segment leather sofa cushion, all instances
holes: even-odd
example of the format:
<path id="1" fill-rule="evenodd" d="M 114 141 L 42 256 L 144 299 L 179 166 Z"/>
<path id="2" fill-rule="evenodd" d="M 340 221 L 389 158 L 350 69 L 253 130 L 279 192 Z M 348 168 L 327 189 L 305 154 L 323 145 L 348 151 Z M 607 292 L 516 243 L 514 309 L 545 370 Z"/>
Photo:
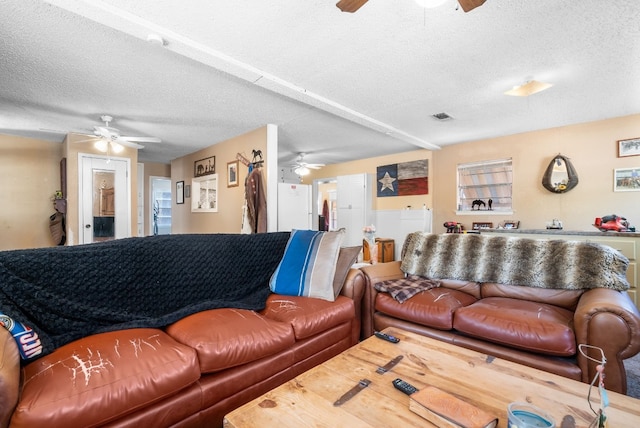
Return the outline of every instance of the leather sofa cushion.
<path id="1" fill-rule="evenodd" d="M 446 279 L 438 279 L 441 283 L 441 287 L 457 290 L 464 292 L 471 295 L 477 299 L 479 299 L 482 297 L 481 290 L 481 284 L 477 282 L 471 281 L 462 280 Z"/>
<path id="2" fill-rule="evenodd" d="M 412 297 L 403 303 L 400 303 L 394 299 L 387 293 L 378 293 L 376 297 L 375 306 L 376 310 L 385 314 L 401 319 L 437 329 L 445 330 L 449 330 L 453 328 L 453 314 L 458 309 L 476 302 L 476 298 L 464 292 L 458 290 L 439 287 L 424 291 Z"/>
<path id="3" fill-rule="evenodd" d="M 333 302 L 315 298 L 273 294 L 267 299 L 266 308 L 260 313 L 269 319 L 289 324 L 294 330 L 296 340 L 304 339 L 325 331 L 345 322 L 350 321 L 355 321 L 356 314 L 353 300 L 341 295 Z"/>
<path id="4" fill-rule="evenodd" d="M 197 381 L 200 377 L 196 354 L 194 350 L 177 342 L 159 329 L 129 329 L 94 335 L 72 342 L 29 364 L 23 368 L 23 389 L 21 399 L 13 415 L 12 427 L 74 427 L 97 426 L 121 417 L 176 393 Z"/>
<path id="5" fill-rule="evenodd" d="M 535 302 L 545 303 L 565 308 L 574 311 L 584 291 L 585 290 L 553 289 L 547 289 L 536 287 L 490 283 L 483 283 L 481 287 L 482 297 L 506 297 Z"/>
<path id="6" fill-rule="evenodd" d="M 221 308 L 200 312 L 186 317 L 167 327 L 166 332 L 178 341 L 196 350 L 200 364 L 201 373 L 209 373 L 241 365 L 275 354 L 292 346 L 296 341 L 290 324 L 271 320 L 251 310 L 227 308 Z"/>
<path id="7" fill-rule="evenodd" d="M 573 312 L 556 306 L 543 303 L 500 297 L 487 297 L 471 305 L 457 310 L 454 319 L 453 328 L 466 334 L 506 346 L 538 353 L 556 356 L 573 356 L 576 352 L 576 340 L 573 328 Z"/>

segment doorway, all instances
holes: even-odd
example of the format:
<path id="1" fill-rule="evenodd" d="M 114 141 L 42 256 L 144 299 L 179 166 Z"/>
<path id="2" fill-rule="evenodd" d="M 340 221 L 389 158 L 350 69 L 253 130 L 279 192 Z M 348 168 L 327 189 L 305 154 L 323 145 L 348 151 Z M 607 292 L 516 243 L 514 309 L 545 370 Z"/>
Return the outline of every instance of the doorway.
<path id="1" fill-rule="evenodd" d="M 172 201 L 171 178 L 152 176 L 149 178 L 150 182 L 150 221 L 151 227 L 149 231 L 151 235 L 163 235 L 171 233 Z"/>
<path id="2" fill-rule="evenodd" d="M 79 210 L 82 244 L 118 239 L 131 236 L 131 207 L 130 198 L 129 159 L 109 158 L 85 154 L 79 154 L 81 177 L 79 181 L 79 193 L 80 197 Z"/>

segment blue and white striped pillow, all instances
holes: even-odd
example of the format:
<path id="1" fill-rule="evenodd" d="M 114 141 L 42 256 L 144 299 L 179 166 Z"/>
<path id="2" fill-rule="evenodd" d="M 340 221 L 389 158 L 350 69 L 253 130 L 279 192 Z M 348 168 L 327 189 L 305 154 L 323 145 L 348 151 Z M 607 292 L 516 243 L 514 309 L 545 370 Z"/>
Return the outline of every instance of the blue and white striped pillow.
<path id="1" fill-rule="evenodd" d="M 286 247 L 284 255 L 277 268 L 270 280 L 270 288 L 272 292 L 284 295 L 312 297 L 331 301 L 335 300 L 333 282 L 336 271 L 336 266 L 344 236 L 344 231 L 330 232 L 324 232 L 308 230 L 297 230 L 293 229 Z"/>

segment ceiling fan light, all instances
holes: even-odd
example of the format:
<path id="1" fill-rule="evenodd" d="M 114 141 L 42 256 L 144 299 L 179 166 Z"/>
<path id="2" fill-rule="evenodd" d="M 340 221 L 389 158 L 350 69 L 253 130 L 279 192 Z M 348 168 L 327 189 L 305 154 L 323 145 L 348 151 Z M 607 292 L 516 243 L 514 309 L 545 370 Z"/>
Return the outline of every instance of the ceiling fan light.
<path id="1" fill-rule="evenodd" d="M 418 5 L 424 8 L 435 8 L 441 5 L 447 1 L 448 0 L 414 0 Z"/>
<path id="2" fill-rule="evenodd" d="M 124 150 L 124 146 L 116 142 L 111 142 L 111 147 L 114 153 L 120 153 Z"/>
<path id="3" fill-rule="evenodd" d="M 525 83 L 525 84 L 513 87 L 511 90 L 504 92 L 505 95 L 516 96 L 529 96 L 547 89 L 554 85 L 551 84 L 537 81 L 531 80 Z"/>
<path id="4" fill-rule="evenodd" d="M 297 175 L 301 176 L 305 176 L 309 174 L 310 172 L 309 168 L 308 168 L 305 166 L 299 166 L 294 169 L 294 171 Z"/>
<path id="5" fill-rule="evenodd" d="M 103 140 L 104 139 L 100 139 L 94 143 L 94 147 L 98 150 L 102 152 L 106 153 L 108 149 L 108 145 L 107 141 Z"/>

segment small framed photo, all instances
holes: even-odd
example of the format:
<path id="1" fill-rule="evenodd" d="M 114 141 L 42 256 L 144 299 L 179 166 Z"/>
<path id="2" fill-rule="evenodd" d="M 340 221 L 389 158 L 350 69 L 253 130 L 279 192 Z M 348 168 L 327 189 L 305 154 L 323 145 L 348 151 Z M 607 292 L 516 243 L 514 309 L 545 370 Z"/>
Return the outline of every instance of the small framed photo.
<path id="1" fill-rule="evenodd" d="M 185 198 L 190 198 L 191 196 L 191 185 L 185 185 L 185 189 L 184 194 Z"/>
<path id="2" fill-rule="evenodd" d="M 493 223 L 491 222 L 473 222 L 472 224 L 472 228 L 473 230 L 492 229 L 493 227 Z"/>
<path id="3" fill-rule="evenodd" d="M 228 162 L 227 165 L 227 187 L 235 187 L 239 185 L 239 162 L 237 159 L 236 161 Z"/>
<path id="4" fill-rule="evenodd" d="M 618 147 L 618 157 L 636 156 L 640 155 L 640 137 L 637 138 L 622 140 L 617 141 Z"/>
<path id="5" fill-rule="evenodd" d="M 614 191 L 618 192 L 623 191 L 640 191 L 640 166 L 633 168 L 623 168 L 614 170 Z"/>
<path id="6" fill-rule="evenodd" d="M 184 181 L 179 181 L 177 182 L 176 183 L 176 204 L 184 204 Z"/>
<path id="7" fill-rule="evenodd" d="M 194 162 L 194 177 L 199 177 L 207 175 L 214 174 L 215 172 L 215 156 L 210 156 L 212 157 L 205 158 Z"/>
<path id="8" fill-rule="evenodd" d="M 504 229 L 518 229 L 519 225 L 519 221 L 511 220 L 506 220 L 502 223 L 501 227 Z"/>

